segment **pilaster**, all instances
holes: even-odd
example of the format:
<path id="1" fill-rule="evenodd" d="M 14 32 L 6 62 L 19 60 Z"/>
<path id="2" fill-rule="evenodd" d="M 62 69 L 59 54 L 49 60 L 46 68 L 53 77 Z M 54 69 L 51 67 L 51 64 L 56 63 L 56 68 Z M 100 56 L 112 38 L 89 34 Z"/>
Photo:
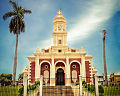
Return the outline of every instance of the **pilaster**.
<path id="1" fill-rule="evenodd" d="M 82 69 L 82 77 L 85 78 L 86 76 L 86 72 L 85 59 L 86 53 L 84 49 L 85 48 L 81 48 L 80 54 L 81 52 L 81 57 Z"/>
<path id="2" fill-rule="evenodd" d="M 50 86 L 55 86 L 55 67 L 54 60 L 54 56 L 52 56 L 52 63 L 50 67 Z"/>
<path id="3" fill-rule="evenodd" d="M 36 56 L 35 61 L 35 80 L 38 80 L 40 77 L 40 71 L 39 60 L 39 56 Z"/>
<path id="4" fill-rule="evenodd" d="M 34 52 L 35 58 L 35 80 L 41 79 L 40 78 L 40 70 L 39 59 L 40 53 L 39 48 L 37 48 L 35 54 Z"/>
<path id="5" fill-rule="evenodd" d="M 82 77 L 86 78 L 84 77 L 86 77 L 86 72 L 85 61 L 85 57 L 83 55 L 81 59 L 82 65 Z"/>
<path id="6" fill-rule="evenodd" d="M 71 82 L 70 74 L 70 70 L 69 57 L 67 55 L 66 59 L 66 63 L 65 72 L 65 79 L 66 81 L 65 82 L 66 86 L 70 86 L 71 84 L 70 80 Z"/>

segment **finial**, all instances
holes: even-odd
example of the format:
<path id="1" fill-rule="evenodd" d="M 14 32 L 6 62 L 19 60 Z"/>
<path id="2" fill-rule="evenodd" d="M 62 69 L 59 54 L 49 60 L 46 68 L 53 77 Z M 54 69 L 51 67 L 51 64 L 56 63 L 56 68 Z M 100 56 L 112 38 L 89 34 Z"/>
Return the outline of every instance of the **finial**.
<path id="1" fill-rule="evenodd" d="M 39 48 L 36 48 L 36 52 L 34 53 L 40 53 Z"/>
<path id="2" fill-rule="evenodd" d="M 61 9 L 58 11 L 58 14 L 62 14 Z"/>
<path id="3" fill-rule="evenodd" d="M 80 52 L 83 53 L 85 53 L 85 51 L 83 47 L 82 47 Z"/>

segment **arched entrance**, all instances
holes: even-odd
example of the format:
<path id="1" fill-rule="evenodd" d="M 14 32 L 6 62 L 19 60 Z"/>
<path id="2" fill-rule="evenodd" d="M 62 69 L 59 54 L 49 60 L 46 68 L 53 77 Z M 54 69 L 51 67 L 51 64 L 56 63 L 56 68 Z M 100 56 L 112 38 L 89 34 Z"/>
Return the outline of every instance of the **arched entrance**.
<path id="1" fill-rule="evenodd" d="M 56 76 L 57 74 L 56 79 L 56 85 L 65 85 L 64 74 L 64 70 L 61 68 L 60 67 L 57 71 L 57 72 Z"/>

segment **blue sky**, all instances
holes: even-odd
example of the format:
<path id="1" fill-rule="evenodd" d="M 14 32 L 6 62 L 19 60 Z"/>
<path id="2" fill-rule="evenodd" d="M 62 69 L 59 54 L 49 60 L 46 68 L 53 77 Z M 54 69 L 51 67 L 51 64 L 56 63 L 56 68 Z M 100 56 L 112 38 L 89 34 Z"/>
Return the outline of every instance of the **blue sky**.
<path id="1" fill-rule="evenodd" d="M 52 44 L 53 20 L 57 13 L 59 9 L 61 9 L 63 14 L 67 21 L 67 30 L 68 34 L 67 45 L 72 48 L 79 48 L 79 50 L 83 47 L 87 53 L 88 55 L 92 55 L 94 57 L 93 60 L 93 64 L 98 70 L 98 74 L 102 74 L 104 72 L 103 69 L 102 44 L 102 35 L 101 31 L 105 29 L 106 29 L 108 33 L 106 37 L 106 57 L 108 74 L 115 72 L 115 73 L 120 72 L 120 37 L 119 39 L 120 33 L 120 0 L 15 0 L 24 8 L 26 8 L 32 10 L 32 14 L 25 15 L 24 19 L 26 24 L 26 28 L 25 33 L 23 33 L 19 36 L 18 51 L 18 59 L 17 74 L 22 73 L 23 69 L 28 63 L 27 57 L 29 56 L 33 56 L 34 51 L 35 52 L 36 48 L 42 49 L 43 48 L 49 48 Z M 14 55 L 16 37 L 12 34 L 10 34 L 8 27 L 8 26 L 10 19 L 9 19 L 5 21 L 2 19 L 3 14 L 13 9 L 12 8 L 11 6 L 8 2 L 8 0 L 1 0 L 0 5 L 0 73 L 12 73 L 13 71 Z"/>

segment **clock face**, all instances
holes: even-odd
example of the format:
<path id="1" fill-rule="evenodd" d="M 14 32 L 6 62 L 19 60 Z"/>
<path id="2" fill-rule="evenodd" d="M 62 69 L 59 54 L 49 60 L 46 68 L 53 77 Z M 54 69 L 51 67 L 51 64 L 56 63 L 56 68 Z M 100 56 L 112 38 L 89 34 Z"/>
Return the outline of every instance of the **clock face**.
<path id="1" fill-rule="evenodd" d="M 61 30 L 62 29 L 62 25 L 58 25 L 58 30 Z"/>

